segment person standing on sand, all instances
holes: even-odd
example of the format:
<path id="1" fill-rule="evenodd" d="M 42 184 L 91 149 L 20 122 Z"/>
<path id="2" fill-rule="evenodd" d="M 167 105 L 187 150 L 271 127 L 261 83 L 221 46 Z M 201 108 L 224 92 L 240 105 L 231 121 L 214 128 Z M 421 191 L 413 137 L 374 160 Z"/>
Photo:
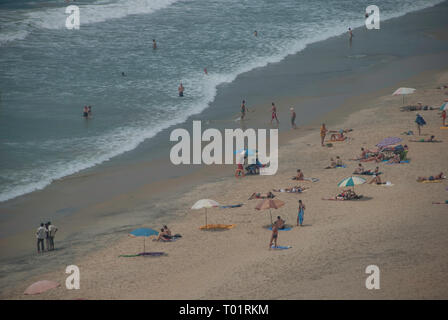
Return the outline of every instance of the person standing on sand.
<path id="1" fill-rule="evenodd" d="M 443 122 L 443 126 L 446 126 L 446 110 L 443 110 L 441 116 Z"/>
<path id="2" fill-rule="evenodd" d="M 291 114 L 291 125 L 293 129 L 296 129 L 297 128 L 295 123 L 296 115 L 296 114 L 293 107 L 290 108 Z"/>
<path id="3" fill-rule="evenodd" d="M 47 250 L 48 252 L 50 249 L 50 240 L 48 226 L 49 228 L 49 224 L 48 222 L 44 225 L 45 229 L 45 239 Z"/>
<path id="4" fill-rule="evenodd" d="M 421 135 L 421 127 L 426 124 L 425 119 L 424 121 L 423 117 L 419 114 L 416 115 L 416 119 L 415 121 L 417 124 L 419 135 Z"/>
<path id="5" fill-rule="evenodd" d="M 274 246 L 276 249 L 277 245 L 278 233 L 278 228 L 276 224 L 274 223 L 272 226 L 272 233 L 269 245 L 269 249 L 273 248 L 272 247 L 273 242 L 274 242 Z"/>
<path id="6" fill-rule="evenodd" d="M 54 251 L 54 240 L 55 234 L 58 230 L 58 228 L 56 226 L 52 225 L 50 221 L 46 224 L 48 224 L 48 228 L 47 226 L 48 232 L 49 246 L 47 246 L 47 249 L 52 251 L 53 249 Z"/>
<path id="7" fill-rule="evenodd" d="M 272 121 L 275 119 L 277 122 L 278 125 L 279 123 L 279 121 L 277 117 L 277 110 L 275 105 L 273 101 L 272 103 L 272 104 L 271 113 L 272 111 L 271 123 L 272 125 Z"/>
<path id="8" fill-rule="evenodd" d="M 184 93 L 184 88 L 182 84 L 182 82 L 180 82 L 180 86 L 178 88 L 179 97 L 183 97 L 184 96 L 183 91 Z"/>
<path id="9" fill-rule="evenodd" d="M 241 110 L 241 120 L 244 120 L 246 113 L 247 110 L 248 112 L 248 108 L 245 105 L 245 100 L 242 101 Z"/>
<path id="10" fill-rule="evenodd" d="M 304 216 L 305 205 L 303 204 L 302 200 L 299 200 L 298 215 L 297 222 L 297 226 L 302 226 L 303 222 Z"/>
<path id="11" fill-rule="evenodd" d="M 37 247 L 38 253 L 44 252 L 44 240 L 46 236 L 46 230 L 43 223 L 41 223 L 39 228 L 38 228 L 36 233 L 37 241 Z"/>
<path id="12" fill-rule="evenodd" d="M 348 30 L 349 36 L 349 40 L 352 40 L 353 36 L 353 34 L 351 29 L 349 26 Z"/>
<path id="13" fill-rule="evenodd" d="M 325 124 L 323 122 L 322 125 L 320 129 L 321 142 L 321 146 L 324 146 L 324 142 L 326 134 L 329 131 L 326 128 Z"/>

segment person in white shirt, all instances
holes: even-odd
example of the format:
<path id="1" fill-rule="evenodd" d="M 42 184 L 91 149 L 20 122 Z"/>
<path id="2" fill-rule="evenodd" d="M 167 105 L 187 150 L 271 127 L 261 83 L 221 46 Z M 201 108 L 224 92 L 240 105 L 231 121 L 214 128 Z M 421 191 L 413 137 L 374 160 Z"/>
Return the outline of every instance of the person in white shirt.
<path id="1" fill-rule="evenodd" d="M 43 252 L 44 252 L 44 240 L 46 237 L 46 230 L 43 223 L 41 223 L 39 228 L 38 228 L 36 233 L 37 241 L 37 247 L 38 253 Z M 41 247 L 41 250 L 40 249 Z"/>
<path id="2" fill-rule="evenodd" d="M 57 232 L 58 228 L 55 226 L 50 223 L 52 222 L 48 222 L 48 231 L 49 245 L 48 250 L 54 250 L 54 241 L 55 233 Z"/>

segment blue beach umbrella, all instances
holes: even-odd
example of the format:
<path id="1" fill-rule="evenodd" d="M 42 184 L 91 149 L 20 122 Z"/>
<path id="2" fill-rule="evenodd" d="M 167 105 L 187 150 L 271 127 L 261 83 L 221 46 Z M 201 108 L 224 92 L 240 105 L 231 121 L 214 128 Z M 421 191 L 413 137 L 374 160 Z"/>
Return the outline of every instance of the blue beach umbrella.
<path id="1" fill-rule="evenodd" d="M 254 150 L 250 149 L 241 149 L 234 152 L 236 154 L 240 154 L 244 153 L 247 156 L 251 156 L 255 154 Z"/>
<path id="2" fill-rule="evenodd" d="M 440 108 L 441 111 L 446 110 L 448 110 L 448 102 L 445 102 L 445 104 L 444 102 Z"/>
<path id="3" fill-rule="evenodd" d="M 359 177 L 355 176 L 351 176 L 351 177 L 346 178 L 339 182 L 338 185 L 340 187 L 353 187 L 356 185 L 364 184 L 366 181 L 366 179 Z"/>
<path id="4" fill-rule="evenodd" d="M 154 236 L 158 235 L 158 232 L 156 230 L 148 228 L 140 228 L 136 229 L 131 232 L 130 231 L 130 236 L 135 237 L 143 237 L 144 241 L 144 248 L 143 252 L 145 252 L 145 238 L 150 236 Z"/>

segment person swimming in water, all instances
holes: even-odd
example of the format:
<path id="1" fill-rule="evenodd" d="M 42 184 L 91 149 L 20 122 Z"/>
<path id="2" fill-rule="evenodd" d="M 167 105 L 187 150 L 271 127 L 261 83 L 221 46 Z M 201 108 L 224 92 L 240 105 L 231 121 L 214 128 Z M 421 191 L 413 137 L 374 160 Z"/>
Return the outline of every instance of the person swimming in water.
<path id="1" fill-rule="evenodd" d="M 278 125 L 279 123 L 279 121 L 277 117 L 277 110 L 275 105 L 273 101 L 272 103 L 272 107 L 271 110 L 272 114 L 271 119 L 271 123 L 272 125 L 272 121 L 275 119 L 277 122 Z"/>
<path id="2" fill-rule="evenodd" d="M 92 117 L 92 108 L 89 104 L 88 109 L 88 116 L 91 117 Z"/>
<path id="3" fill-rule="evenodd" d="M 255 29 L 254 34 L 254 36 L 257 37 L 258 35 L 257 31 Z"/>
<path id="4" fill-rule="evenodd" d="M 184 96 L 183 91 L 184 93 L 184 88 L 182 84 L 182 82 L 181 82 L 178 88 L 179 96 L 179 97 L 183 97 Z"/>
<path id="5" fill-rule="evenodd" d="M 87 106 L 84 106 L 83 113 L 83 117 L 87 119 L 89 115 L 89 111 Z"/>
<path id="6" fill-rule="evenodd" d="M 126 76 L 127 75 L 123 72 L 122 71 L 122 76 Z"/>
<path id="7" fill-rule="evenodd" d="M 204 72 L 207 76 L 208 75 L 207 68 L 204 68 Z"/>
<path id="8" fill-rule="evenodd" d="M 153 39 L 153 49 L 157 49 L 157 46 L 156 41 L 157 40 Z"/>

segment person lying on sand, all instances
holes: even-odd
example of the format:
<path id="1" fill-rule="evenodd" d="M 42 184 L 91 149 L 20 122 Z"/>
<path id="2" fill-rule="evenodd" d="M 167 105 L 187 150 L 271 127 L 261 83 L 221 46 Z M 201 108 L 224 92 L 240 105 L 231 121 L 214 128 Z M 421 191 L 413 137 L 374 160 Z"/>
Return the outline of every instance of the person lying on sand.
<path id="1" fill-rule="evenodd" d="M 435 140 L 435 136 L 433 135 L 428 139 L 422 139 L 424 138 L 417 140 L 409 140 L 412 142 L 441 142 L 443 141 Z"/>
<path id="2" fill-rule="evenodd" d="M 417 180 L 419 182 L 426 181 L 430 181 L 446 179 L 446 178 L 443 174 L 443 172 L 440 172 L 439 174 L 435 176 L 423 177 L 418 177 Z"/>
<path id="3" fill-rule="evenodd" d="M 386 162 L 389 163 L 400 163 L 400 154 L 394 154 L 394 156 L 390 159 Z"/>
<path id="4" fill-rule="evenodd" d="M 276 221 L 274 223 L 277 227 L 279 229 L 284 229 L 285 227 L 285 220 L 284 220 L 280 218 L 282 217 L 278 216 Z"/>
<path id="5" fill-rule="evenodd" d="M 273 189 L 274 192 L 278 192 L 293 193 L 300 193 L 304 191 L 309 188 L 298 186 L 293 186 L 295 187 L 280 189 Z"/>
<path id="6" fill-rule="evenodd" d="M 340 133 L 332 134 L 330 140 L 333 141 L 344 141 L 347 137 L 344 136 L 344 132 L 345 131 L 341 130 L 338 132 Z"/>
<path id="7" fill-rule="evenodd" d="M 362 198 L 362 195 L 357 195 L 353 190 L 349 189 L 347 189 L 342 192 L 335 197 L 325 199 L 324 197 L 323 200 L 357 200 Z"/>
<path id="8" fill-rule="evenodd" d="M 253 193 L 248 199 L 248 200 L 257 199 L 270 199 L 275 197 L 275 195 L 271 192 L 269 192 L 264 196 L 259 193 Z"/>
<path id="9" fill-rule="evenodd" d="M 297 169 L 297 173 L 296 176 L 295 176 L 291 179 L 296 180 L 304 180 L 304 175 L 302 171 L 300 170 L 302 169 Z"/>

